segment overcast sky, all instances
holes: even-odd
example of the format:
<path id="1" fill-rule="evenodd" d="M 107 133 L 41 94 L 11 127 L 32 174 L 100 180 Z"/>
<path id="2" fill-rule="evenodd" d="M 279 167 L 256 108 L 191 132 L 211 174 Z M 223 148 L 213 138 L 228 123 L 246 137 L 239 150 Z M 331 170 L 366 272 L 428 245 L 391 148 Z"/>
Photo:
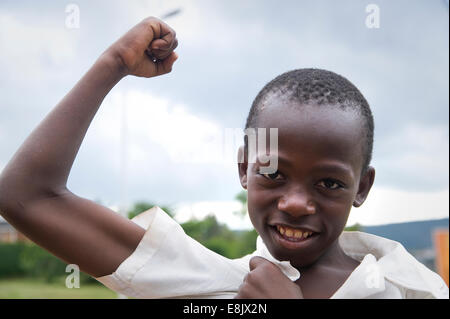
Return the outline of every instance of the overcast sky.
<path id="1" fill-rule="evenodd" d="M 68 187 L 77 194 L 112 207 L 141 200 L 178 207 L 181 220 L 193 212 L 199 216 L 213 210 L 218 212 L 219 219 L 234 227 L 247 227 L 249 222 L 236 219 L 231 211 L 238 209 L 233 197 L 241 190 L 235 162 L 217 160 L 224 145 L 219 143 L 227 128 L 243 128 L 252 101 L 262 86 L 276 76 L 292 69 L 307 67 L 324 68 L 343 75 L 355 84 L 369 101 L 375 118 L 375 144 L 372 164 L 377 172 L 374 186 L 364 207 L 353 210 L 348 223 L 359 222 L 368 225 L 447 217 L 449 212 L 449 130 L 449 83 L 448 2 L 443 0 L 389 1 L 173 1 L 73 1 L 79 10 L 79 28 L 71 28 L 66 10 L 71 1 L 1 1 L 0 7 L 0 166 L 1 170 L 31 131 L 68 91 L 107 47 L 131 27 L 147 16 L 158 16 L 181 7 L 181 14 L 166 20 L 177 32 L 179 58 L 171 74 L 153 79 L 128 78 L 119 83 L 105 100 L 91 125 L 72 169 Z M 367 28 L 367 4 L 376 4 L 379 9 L 379 28 Z M 200 161 L 192 154 L 205 154 L 205 145 L 213 149 Z M 122 152 L 124 135 L 126 142 L 126 157 Z M 122 174 L 125 162 L 126 179 Z"/>

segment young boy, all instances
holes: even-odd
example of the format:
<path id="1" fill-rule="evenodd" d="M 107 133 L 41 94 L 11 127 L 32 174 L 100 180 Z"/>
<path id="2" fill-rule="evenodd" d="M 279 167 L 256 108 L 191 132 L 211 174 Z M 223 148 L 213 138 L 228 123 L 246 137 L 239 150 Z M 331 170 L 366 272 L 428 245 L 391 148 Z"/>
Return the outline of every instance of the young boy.
<path id="1" fill-rule="evenodd" d="M 248 208 L 251 220 L 259 234 L 256 253 L 232 261 L 207 249 L 185 234 L 180 226 L 157 206 L 130 221 L 91 201 L 78 197 L 67 189 L 66 185 L 72 164 L 87 130 L 104 97 L 125 75 L 152 77 L 169 73 L 177 57 L 174 51 L 177 45 L 176 32 L 157 18 L 147 18 L 107 49 L 80 81 L 31 134 L 4 169 L 0 178 L 0 211 L 3 217 L 32 240 L 68 263 L 75 264 L 110 288 L 126 295 L 143 298 L 448 298 L 448 289 L 440 277 L 419 263 L 398 243 L 369 234 L 343 232 L 352 205 L 358 207 L 364 202 L 374 181 L 375 170 L 369 166 L 372 149 L 373 121 L 367 102 L 352 84 L 336 74 L 320 70 L 299 70 L 284 74 L 267 85 L 256 98 L 247 121 L 247 127 L 278 128 L 278 149 L 276 154 L 278 163 L 277 172 L 264 173 L 264 164 L 259 156 L 249 157 L 247 141 L 239 151 L 244 161 L 238 164 L 241 184 L 248 192 Z"/>

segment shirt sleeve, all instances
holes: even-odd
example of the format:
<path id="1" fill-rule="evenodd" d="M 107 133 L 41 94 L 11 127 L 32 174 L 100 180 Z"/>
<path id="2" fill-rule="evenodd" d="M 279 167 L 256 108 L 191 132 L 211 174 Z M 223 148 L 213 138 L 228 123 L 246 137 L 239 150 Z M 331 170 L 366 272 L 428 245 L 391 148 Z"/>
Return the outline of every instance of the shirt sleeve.
<path id="1" fill-rule="evenodd" d="M 237 292 L 243 278 L 248 271 L 245 266 L 222 256 L 208 249 L 187 235 L 179 224 L 175 221 L 158 206 L 153 208 L 135 217 L 132 221 L 144 228 L 146 232 L 134 252 L 125 260 L 119 266 L 114 273 L 96 279 L 109 288 L 124 295 L 137 298 L 158 298 L 197 297 L 201 298 L 205 295 L 223 294 Z"/>

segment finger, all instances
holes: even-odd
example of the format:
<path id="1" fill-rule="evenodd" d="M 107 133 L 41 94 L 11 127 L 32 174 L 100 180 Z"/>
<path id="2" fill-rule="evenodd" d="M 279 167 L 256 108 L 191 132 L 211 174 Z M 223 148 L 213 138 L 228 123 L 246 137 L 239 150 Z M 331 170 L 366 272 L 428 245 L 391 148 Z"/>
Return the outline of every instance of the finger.
<path id="1" fill-rule="evenodd" d="M 178 55 L 174 52 L 172 52 L 168 57 L 161 61 L 157 61 L 155 65 L 156 65 L 157 71 L 157 75 L 160 75 L 165 74 L 171 72 L 173 65 L 178 58 Z"/>
<path id="2" fill-rule="evenodd" d="M 157 72 L 157 67 L 153 57 L 149 56 L 149 58 L 148 59 L 144 59 L 140 65 L 139 70 L 140 71 L 136 74 L 137 76 L 150 77 L 157 75 L 158 74 L 154 74 Z"/>
<path id="3" fill-rule="evenodd" d="M 171 50 L 151 50 L 150 52 L 151 56 L 152 56 L 158 60 L 163 60 L 170 56 L 173 51 Z"/>
<path id="4" fill-rule="evenodd" d="M 165 42 L 161 39 L 156 40 L 152 42 L 150 47 L 149 50 L 153 56 L 160 60 L 163 60 L 171 54 L 175 49 L 178 45 L 178 40 L 175 38 L 174 42 L 169 45 L 171 46 L 167 47 L 167 43 Z"/>
<path id="5" fill-rule="evenodd" d="M 163 50 L 170 51 L 168 50 L 172 51 L 176 49 L 178 45 L 178 39 L 176 38 L 174 38 L 172 42 L 169 43 L 167 42 L 163 39 L 156 39 L 151 43 L 150 48 L 152 50 L 158 50 L 165 51 Z"/>
<path id="6" fill-rule="evenodd" d="M 159 27 L 156 31 L 154 35 L 154 45 L 152 42 L 152 47 L 159 48 L 169 49 L 173 44 L 176 38 L 176 32 L 166 24 L 163 22 L 161 20 L 158 26 Z"/>
<path id="7" fill-rule="evenodd" d="M 251 271 L 260 266 L 267 263 L 273 264 L 271 262 L 264 258 L 263 257 L 255 256 L 256 257 L 252 257 L 249 262 L 250 271 Z"/>
<path id="8" fill-rule="evenodd" d="M 152 50 L 150 51 L 149 51 L 151 56 L 158 60 L 163 60 L 167 58 L 172 52 L 173 51 L 159 50 Z"/>
<path id="9" fill-rule="evenodd" d="M 178 46 L 178 40 L 179 39 L 175 38 L 172 44 L 171 49 L 171 50 L 175 50 Z"/>
<path id="10" fill-rule="evenodd" d="M 162 39 L 157 39 L 153 41 L 152 41 L 151 45 L 151 49 L 154 50 L 169 50 L 172 44 L 165 41 Z"/>

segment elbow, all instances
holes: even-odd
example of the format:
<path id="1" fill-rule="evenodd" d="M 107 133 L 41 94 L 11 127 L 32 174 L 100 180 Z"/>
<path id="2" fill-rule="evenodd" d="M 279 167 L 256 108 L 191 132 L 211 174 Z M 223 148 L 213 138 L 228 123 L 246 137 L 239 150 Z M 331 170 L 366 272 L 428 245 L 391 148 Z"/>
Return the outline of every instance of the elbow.
<path id="1" fill-rule="evenodd" d="M 10 194 L 9 193 L 8 187 L 8 183 L 5 176 L 4 175 L 4 171 L 3 174 L 0 174 L 0 215 L 4 216 L 3 215 L 6 210 L 7 204 L 9 201 Z"/>
<path id="2" fill-rule="evenodd" d="M 0 177 L 0 215 L 5 218 L 6 218 L 10 215 L 12 211 L 20 210 L 20 207 L 24 205 L 17 198 L 17 190 L 14 189 L 13 183 L 9 181 L 9 177 L 8 179 L 3 173 Z"/>
<path id="3" fill-rule="evenodd" d="M 2 173 L 0 176 L 0 215 L 7 219 L 10 216 L 18 214 L 25 211 L 27 204 L 33 201 L 46 198 L 57 197 L 68 191 L 66 187 L 56 188 L 34 185 L 32 181 L 24 182 L 20 177 L 8 176 Z"/>

